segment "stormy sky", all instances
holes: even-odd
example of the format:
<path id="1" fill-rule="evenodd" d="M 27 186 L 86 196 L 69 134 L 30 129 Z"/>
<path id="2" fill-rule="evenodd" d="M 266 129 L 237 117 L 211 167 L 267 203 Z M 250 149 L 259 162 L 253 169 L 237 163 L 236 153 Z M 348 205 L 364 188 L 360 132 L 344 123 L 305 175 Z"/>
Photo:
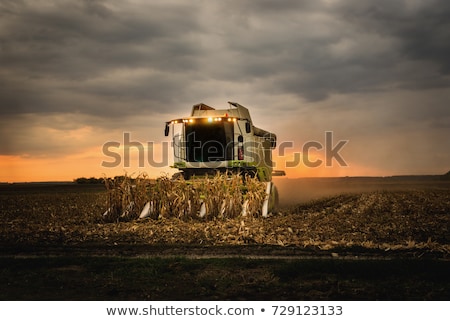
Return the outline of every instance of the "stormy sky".
<path id="1" fill-rule="evenodd" d="M 450 170 L 450 2 L 442 0 L 311 0 L 267 1 L 233 0 L 229 1 L 133 0 L 104 1 L 100 0 L 0 0 L 0 181 L 67 180 L 83 176 L 96 176 L 135 171 L 132 167 L 102 168 L 102 160 L 109 160 L 102 152 L 102 145 L 110 141 L 123 142 L 123 132 L 130 133 L 132 139 L 144 143 L 153 142 L 157 145 L 168 139 L 163 136 L 164 121 L 189 114 L 192 105 L 201 102 L 217 108 L 227 108 L 227 101 L 235 101 L 249 108 L 255 125 L 278 134 L 278 142 L 292 142 L 292 147 L 278 158 L 279 149 L 274 152 L 280 169 L 308 142 L 315 141 L 325 146 L 325 132 L 333 132 L 333 146 L 340 141 L 348 141 L 339 152 L 347 167 L 335 161 L 329 166 L 308 167 L 303 164 L 286 169 L 290 177 L 315 176 L 425 174 L 442 174 Z M 311 154 L 311 159 L 324 159 L 326 147 Z M 147 167 L 136 170 L 159 174 L 167 169 Z"/>

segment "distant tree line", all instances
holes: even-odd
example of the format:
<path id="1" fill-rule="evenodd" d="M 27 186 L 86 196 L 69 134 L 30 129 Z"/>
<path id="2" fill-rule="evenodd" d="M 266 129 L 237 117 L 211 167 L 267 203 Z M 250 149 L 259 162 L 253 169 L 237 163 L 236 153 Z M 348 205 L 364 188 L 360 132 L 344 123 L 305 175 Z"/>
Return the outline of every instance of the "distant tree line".
<path id="1" fill-rule="evenodd" d="M 121 182 L 126 179 L 127 179 L 134 184 L 135 180 L 136 179 L 125 176 L 116 176 L 113 178 L 109 178 L 105 177 L 101 178 L 91 177 L 90 178 L 82 177 L 74 179 L 73 181 L 78 184 L 104 184 L 106 179 L 111 179 L 117 182 Z"/>
<path id="2" fill-rule="evenodd" d="M 92 177 L 88 178 L 84 177 L 82 177 L 74 179 L 74 182 L 78 184 L 104 184 L 106 178 L 98 178 Z M 135 180 L 135 179 L 124 176 L 115 176 L 113 179 L 114 181 L 119 182 L 123 181 L 125 179 L 129 179 L 132 184 Z M 442 180 L 450 180 L 450 171 L 448 171 L 448 172 L 442 175 L 435 175 L 435 177 L 439 178 Z"/>
<path id="3" fill-rule="evenodd" d="M 74 179 L 74 182 L 78 184 L 104 184 L 104 178 L 98 178 L 92 177 L 88 178 L 84 177 L 82 177 Z"/>

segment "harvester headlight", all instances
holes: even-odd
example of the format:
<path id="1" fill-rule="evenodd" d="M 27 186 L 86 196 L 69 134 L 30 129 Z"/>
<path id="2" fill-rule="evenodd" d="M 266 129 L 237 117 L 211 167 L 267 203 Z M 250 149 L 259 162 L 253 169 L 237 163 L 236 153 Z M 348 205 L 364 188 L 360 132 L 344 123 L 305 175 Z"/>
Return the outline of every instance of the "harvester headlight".
<path id="1" fill-rule="evenodd" d="M 208 123 L 209 121 L 211 123 L 213 120 L 212 116 L 211 118 L 210 116 L 208 119 Z"/>

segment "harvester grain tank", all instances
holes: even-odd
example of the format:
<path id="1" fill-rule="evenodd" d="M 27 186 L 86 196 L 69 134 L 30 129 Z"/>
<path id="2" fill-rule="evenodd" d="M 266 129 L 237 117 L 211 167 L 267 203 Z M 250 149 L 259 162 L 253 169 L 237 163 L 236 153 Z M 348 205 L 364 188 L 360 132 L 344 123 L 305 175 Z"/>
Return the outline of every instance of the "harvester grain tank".
<path id="1" fill-rule="evenodd" d="M 206 175 L 214 175 L 218 173 L 237 173 L 257 178 L 266 184 L 266 197 L 261 210 L 262 216 L 267 216 L 277 205 L 278 198 L 277 190 L 272 181 L 272 176 L 279 176 L 284 175 L 284 171 L 273 171 L 272 164 L 272 151 L 276 146 L 276 134 L 254 126 L 248 109 L 236 102 L 229 102 L 229 109 L 216 109 L 203 103 L 194 105 L 190 116 L 171 120 L 165 123 L 165 137 L 172 133 L 174 156 L 174 162 L 173 167 L 179 170 L 178 176 L 182 176 L 185 180 L 200 179 Z M 245 201 L 242 209 L 245 213 Z"/>

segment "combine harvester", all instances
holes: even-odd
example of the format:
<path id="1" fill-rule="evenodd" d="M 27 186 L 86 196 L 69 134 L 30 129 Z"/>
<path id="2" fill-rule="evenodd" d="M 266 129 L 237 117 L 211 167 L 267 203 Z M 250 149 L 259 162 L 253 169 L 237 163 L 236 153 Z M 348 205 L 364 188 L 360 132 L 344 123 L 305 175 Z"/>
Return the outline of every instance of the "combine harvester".
<path id="1" fill-rule="evenodd" d="M 248 176 L 257 179 L 265 184 L 265 197 L 260 210 L 261 215 L 265 217 L 275 209 L 278 204 L 278 195 L 277 190 L 272 181 L 272 176 L 285 176 L 284 171 L 272 171 L 272 151 L 276 146 L 276 135 L 272 133 L 254 126 L 247 108 L 235 102 L 229 102 L 229 109 L 216 109 L 202 103 L 193 106 L 191 116 L 167 121 L 165 127 L 165 137 L 172 133 L 174 153 L 174 162 L 173 167 L 180 171 L 174 175 L 174 179 L 178 178 L 193 182 L 217 175 L 219 173 L 225 175 L 238 174 L 244 177 Z M 153 202 L 148 202 L 140 214 L 140 218 L 148 216 L 152 212 Z M 198 212 L 201 218 L 206 215 L 207 209 L 203 201 Z M 241 214 L 246 215 L 248 203 L 244 197 Z"/>

